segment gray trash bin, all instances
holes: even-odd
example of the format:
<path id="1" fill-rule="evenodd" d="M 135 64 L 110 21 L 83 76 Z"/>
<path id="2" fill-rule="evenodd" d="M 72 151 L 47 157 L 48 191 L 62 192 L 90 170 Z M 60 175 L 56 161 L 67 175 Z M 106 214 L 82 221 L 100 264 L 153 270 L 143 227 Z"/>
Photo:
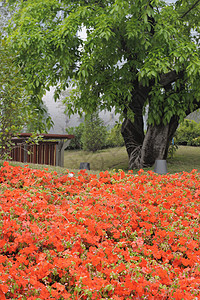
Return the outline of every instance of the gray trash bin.
<path id="1" fill-rule="evenodd" d="M 83 169 L 90 170 L 90 163 L 86 162 L 81 162 L 80 165 L 80 169 Z"/>
<path id="2" fill-rule="evenodd" d="M 155 162 L 154 171 L 155 173 L 162 174 L 166 174 L 167 172 L 167 165 L 166 160 L 156 160 Z"/>

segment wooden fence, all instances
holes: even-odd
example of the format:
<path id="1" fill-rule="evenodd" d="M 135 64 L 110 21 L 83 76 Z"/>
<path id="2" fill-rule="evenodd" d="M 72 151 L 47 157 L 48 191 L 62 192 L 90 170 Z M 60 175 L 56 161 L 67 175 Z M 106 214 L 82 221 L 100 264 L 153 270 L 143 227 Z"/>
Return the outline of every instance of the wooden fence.
<path id="1" fill-rule="evenodd" d="M 64 151 L 67 147 L 69 145 L 70 141 L 75 136 L 71 135 L 47 134 L 41 134 L 42 140 L 35 144 L 29 143 L 27 142 L 31 135 L 30 133 L 23 133 L 12 139 L 14 146 L 10 154 L 12 160 L 15 161 L 27 163 L 43 164 L 55 166 L 59 166 L 64 167 Z"/>

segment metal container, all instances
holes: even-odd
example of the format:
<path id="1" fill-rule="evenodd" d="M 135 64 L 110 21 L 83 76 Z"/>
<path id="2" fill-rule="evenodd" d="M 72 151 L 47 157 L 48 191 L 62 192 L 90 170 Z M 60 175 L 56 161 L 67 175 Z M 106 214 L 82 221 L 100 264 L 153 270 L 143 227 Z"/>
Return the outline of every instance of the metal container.
<path id="1" fill-rule="evenodd" d="M 81 162 L 80 165 L 80 169 L 83 169 L 90 170 L 90 163 L 86 162 Z"/>
<path id="2" fill-rule="evenodd" d="M 166 174 L 167 172 L 167 164 L 166 160 L 156 160 L 155 162 L 154 171 L 155 173 L 162 174 Z"/>

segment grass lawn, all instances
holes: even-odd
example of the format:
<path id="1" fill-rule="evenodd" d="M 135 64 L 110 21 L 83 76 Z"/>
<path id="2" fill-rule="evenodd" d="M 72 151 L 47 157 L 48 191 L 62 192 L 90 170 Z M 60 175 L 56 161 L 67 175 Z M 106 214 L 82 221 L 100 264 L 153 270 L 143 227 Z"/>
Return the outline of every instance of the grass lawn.
<path id="1" fill-rule="evenodd" d="M 80 162 L 89 162 L 91 170 L 98 171 L 102 171 L 116 169 L 116 170 L 121 169 L 127 172 L 128 168 L 128 158 L 127 153 L 125 147 L 120 147 L 118 148 L 111 148 L 102 150 L 95 153 L 88 152 L 82 151 L 68 151 L 70 150 L 65 151 L 65 168 L 72 169 L 79 169 Z M 192 171 L 192 169 L 197 169 L 200 173 L 200 147 L 180 146 L 172 159 L 168 159 L 167 163 L 168 171 L 169 173 L 173 173 L 185 171 L 188 172 Z M 154 167 L 147 169 L 153 171 Z"/>
<path id="2" fill-rule="evenodd" d="M 117 148 L 112 148 L 106 149 L 93 153 L 94 152 L 78 151 L 66 150 L 65 152 L 64 163 L 65 167 L 69 169 L 79 169 L 80 165 L 80 162 L 89 162 L 91 170 L 100 171 L 115 169 L 117 170 L 119 169 L 128 170 L 128 156 L 125 147 L 115 147 Z"/>
<path id="3" fill-rule="evenodd" d="M 199 173 L 200 171 L 200 147 L 183 146 L 179 146 L 179 147 L 173 158 L 168 160 L 168 169 L 169 173 L 173 173 L 185 171 L 186 172 L 190 172 L 194 169 L 197 169 Z"/>

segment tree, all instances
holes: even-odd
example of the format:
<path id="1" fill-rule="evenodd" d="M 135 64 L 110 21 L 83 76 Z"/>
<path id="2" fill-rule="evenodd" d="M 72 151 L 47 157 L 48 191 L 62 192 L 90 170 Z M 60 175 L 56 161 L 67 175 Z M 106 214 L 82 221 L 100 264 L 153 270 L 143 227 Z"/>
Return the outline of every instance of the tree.
<path id="1" fill-rule="evenodd" d="M 28 105 L 27 96 L 24 91 L 23 84 L 22 76 L 20 76 L 19 71 L 13 64 L 13 57 L 10 52 L 7 48 L 5 39 L 0 35 L 0 158 L 6 158 L 6 156 L 9 152 L 12 144 L 11 140 L 13 136 L 20 132 L 27 120 L 29 108 Z M 28 110 L 23 109 L 26 107 Z"/>
<path id="2" fill-rule="evenodd" d="M 139 168 L 153 165 L 156 159 L 166 159 L 170 142 L 179 123 L 189 113 L 200 107 L 200 92 L 199 88 L 200 78 L 199 33 L 200 1 L 188 0 L 178 0 L 173 4 L 158 0 L 75 0 L 28 0 L 21 2 L 18 10 L 12 22 L 10 33 L 10 39 L 15 50 L 19 51 L 18 61 L 23 65 L 23 70 L 32 89 L 40 93 L 52 85 L 56 86 L 55 99 L 59 97 L 60 92 L 73 83 L 74 87 L 74 92 L 66 102 L 69 113 L 80 112 L 84 111 L 89 113 L 98 110 L 115 108 L 116 112 L 120 112 L 123 116 L 122 132 L 129 157 L 129 168 Z M 143 123 L 143 114 L 148 105 L 148 127 L 145 135 Z M 86 30 L 87 36 L 85 40 L 81 39 L 79 33 L 82 28 Z"/>
<path id="3" fill-rule="evenodd" d="M 14 145 L 12 141 L 13 136 L 17 136 L 21 132 L 25 130 L 25 128 L 29 128 L 29 132 L 36 133 L 41 127 L 43 132 L 46 123 L 43 124 L 44 119 L 41 115 L 41 119 L 37 121 L 38 111 L 37 107 L 32 105 L 28 93 L 25 88 L 26 87 L 26 83 L 21 73 L 19 68 L 14 64 L 15 56 L 9 48 L 6 42 L 6 39 L 0 35 L 0 159 L 5 159 L 9 158 L 9 154 L 12 149 Z"/>
<path id="4" fill-rule="evenodd" d="M 14 53 L 7 42 L 6 31 L 6 26 L 9 14 L 8 11 L 8 7 L 4 5 L 0 9 L 3 21 L 0 24 L 0 158 L 4 159 L 8 158 L 10 152 L 14 146 L 12 142 L 12 137 L 18 134 L 28 128 L 30 132 L 35 133 L 38 131 L 43 132 L 48 124 L 48 120 L 46 125 L 45 121 L 45 115 L 41 113 L 42 107 L 37 108 L 36 103 L 31 103 L 31 98 L 26 88 L 26 81 L 21 72 L 21 68 L 16 65 L 16 53 Z M 38 121 L 38 113 L 40 113 L 40 118 Z M 46 119 L 48 119 L 47 115 Z"/>
<path id="5" fill-rule="evenodd" d="M 100 117 L 99 118 L 98 112 L 96 112 L 85 116 L 85 118 L 83 130 L 81 138 L 82 146 L 83 146 L 83 150 L 95 152 L 102 149 L 106 142 L 107 133 L 107 129 Z"/>

